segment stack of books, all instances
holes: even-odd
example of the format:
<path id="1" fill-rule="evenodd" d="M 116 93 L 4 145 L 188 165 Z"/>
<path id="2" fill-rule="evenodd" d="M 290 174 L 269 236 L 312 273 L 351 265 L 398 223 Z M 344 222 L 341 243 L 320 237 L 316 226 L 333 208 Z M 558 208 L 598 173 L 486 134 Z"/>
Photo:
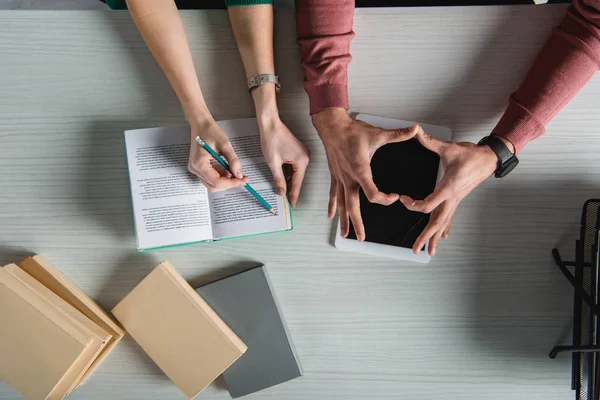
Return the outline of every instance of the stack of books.
<path id="1" fill-rule="evenodd" d="M 30 400 L 63 399 L 73 390 L 85 382 L 125 334 L 125 330 L 96 303 L 58 270 L 38 255 L 24 259 L 18 264 L 11 264 L 0 269 L 0 343 L 0 378 Z"/>
<path id="2" fill-rule="evenodd" d="M 231 396 L 237 398 L 301 376 L 302 370 L 264 267 L 258 267 L 211 283 L 194 290 L 177 272 L 171 264 L 163 262 L 148 275 L 111 311 L 143 349 L 188 398 L 193 398 L 208 386 L 214 379 L 223 374 Z"/>
<path id="3" fill-rule="evenodd" d="M 29 400 L 62 399 L 86 380 L 128 331 L 133 338 L 183 393 L 187 398 L 192 399 L 223 373 L 232 398 L 241 397 L 302 376 L 302 370 L 265 267 L 260 266 L 193 289 L 166 260 L 155 268 L 111 311 L 116 321 L 61 273 L 38 255 L 0 269 L 0 377 Z"/>

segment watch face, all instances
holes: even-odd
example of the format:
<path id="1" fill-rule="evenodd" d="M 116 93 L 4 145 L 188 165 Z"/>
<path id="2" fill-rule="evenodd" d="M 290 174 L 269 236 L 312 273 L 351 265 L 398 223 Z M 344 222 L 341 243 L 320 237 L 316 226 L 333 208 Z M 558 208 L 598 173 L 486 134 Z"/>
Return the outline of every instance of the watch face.
<path id="1" fill-rule="evenodd" d="M 496 175 L 497 178 L 502 178 L 509 174 L 518 164 L 519 162 L 518 158 L 515 156 L 513 156 L 503 164 L 502 164 L 500 168 L 497 172 Z"/>

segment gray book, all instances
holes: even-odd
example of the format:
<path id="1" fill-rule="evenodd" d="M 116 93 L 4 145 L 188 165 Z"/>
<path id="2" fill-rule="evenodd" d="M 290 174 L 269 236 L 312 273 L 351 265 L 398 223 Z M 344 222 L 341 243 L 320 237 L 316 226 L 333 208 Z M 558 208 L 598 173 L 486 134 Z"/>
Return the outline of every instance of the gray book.
<path id="1" fill-rule="evenodd" d="M 223 373 L 231 398 L 238 398 L 287 381 L 302 376 L 303 372 L 280 308 L 276 298 L 265 267 L 261 266 L 219 280 L 196 289 L 199 294 L 221 318 L 242 340 L 248 347 L 248 351 Z"/>

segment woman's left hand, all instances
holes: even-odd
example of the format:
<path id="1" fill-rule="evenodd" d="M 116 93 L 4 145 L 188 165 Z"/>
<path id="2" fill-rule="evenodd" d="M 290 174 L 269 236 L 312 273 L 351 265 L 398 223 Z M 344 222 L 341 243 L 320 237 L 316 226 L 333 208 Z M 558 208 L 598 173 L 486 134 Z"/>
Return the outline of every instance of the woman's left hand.
<path id="1" fill-rule="evenodd" d="M 282 167 L 286 164 L 290 165 L 291 184 L 290 186 L 289 199 L 293 208 L 296 205 L 309 161 L 310 152 L 291 132 L 278 117 L 266 123 L 259 124 L 262 150 L 273 176 L 277 194 L 282 196 L 286 196 L 286 181 Z"/>

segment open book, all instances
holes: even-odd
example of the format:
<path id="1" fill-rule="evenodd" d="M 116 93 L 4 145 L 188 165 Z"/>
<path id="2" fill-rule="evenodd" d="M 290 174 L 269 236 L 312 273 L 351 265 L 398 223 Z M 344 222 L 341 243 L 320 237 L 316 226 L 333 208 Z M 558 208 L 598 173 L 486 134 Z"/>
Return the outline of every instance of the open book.
<path id="1" fill-rule="evenodd" d="M 247 119 L 220 121 L 219 125 L 228 136 L 243 166 L 243 174 L 249 177 L 249 182 L 275 210 L 277 215 L 271 214 L 249 193 L 242 187 L 220 192 L 209 192 L 197 178 L 187 170 L 190 145 L 190 127 L 165 127 L 125 131 L 125 138 L 138 250 L 142 251 L 171 246 L 211 241 L 236 237 L 291 230 L 293 226 L 290 206 L 286 198 L 276 194 L 272 176 L 268 166 L 262 155 L 257 120 Z"/>

